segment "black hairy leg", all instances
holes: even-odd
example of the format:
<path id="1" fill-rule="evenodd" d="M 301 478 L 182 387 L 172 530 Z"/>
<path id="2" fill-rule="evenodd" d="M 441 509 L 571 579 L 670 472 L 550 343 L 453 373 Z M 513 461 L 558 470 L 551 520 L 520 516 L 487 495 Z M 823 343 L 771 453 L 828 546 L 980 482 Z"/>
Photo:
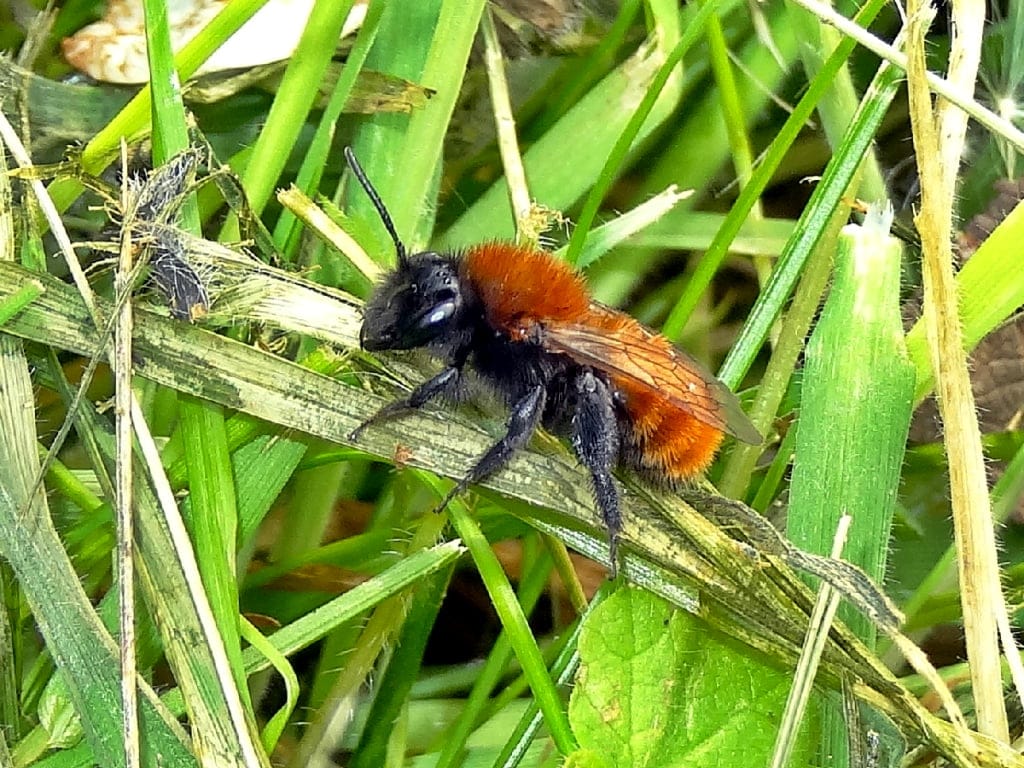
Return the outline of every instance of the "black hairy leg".
<path id="1" fill-rule="evenodd" d="M 614 407 L 613 395 L 607 384 L 589 368 L 583 368 L 574 380 L 575 394 L 575 411 L 572 416 L 571 433 L 571 442 L 581 462 L 590 472 L 593 484 L 595 500 L 609 534 L 610 573 L 612 578 L 616 576 L 618 541 L 622 526 L 619 497 L 612 475 L 612 469 L 618 463 L 619 449 L 619 429 Z"/>
<path id="2" fill-rule="evenodd" d="M 356 441 L 367 427 L 408 411 L 418 409 L 431 400 L 439 396 L 453 393 L 458 385 L 460 377 L 460 369 L 456 366 L 451 366 L 414 388 L 408 396 L 394 401 L 383 407 L 349 434 L 349 440 Z"/>
<path id="3" fill-rule="evenodd" d="M 505 435 L 481 456 L 469 471 L 444 498 L 437 508 L 437 512 L 443 510 L 451 500 L 463 492 L 471 485 L 477 483 L 505 467 L 513 457 L 515 453 L 526 445 L 540 424 L 544 409 L 546 394 L 545 388 L 538 384 L 532 388 L 512 406 Z"/>

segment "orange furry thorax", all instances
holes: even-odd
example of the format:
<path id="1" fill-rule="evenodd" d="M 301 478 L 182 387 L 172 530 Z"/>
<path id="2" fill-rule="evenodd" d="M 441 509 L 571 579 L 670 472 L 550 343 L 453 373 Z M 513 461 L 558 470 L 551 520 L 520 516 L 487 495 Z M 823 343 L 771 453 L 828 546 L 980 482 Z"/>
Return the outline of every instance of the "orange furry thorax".
<path id="1" fill-rule="evenodd" d="M 544 251 L 500 243 L 488 243 L 471 248 L 465 255 L 466 273 L 486 309 L 489 321 L 497 328 L 509 329 L 519 325 L 525 315 L 538 322 L 553 321 L 574 322 L 586 315 L 590 302 L 590 297 L 583 277 L 568 265 Z"/>

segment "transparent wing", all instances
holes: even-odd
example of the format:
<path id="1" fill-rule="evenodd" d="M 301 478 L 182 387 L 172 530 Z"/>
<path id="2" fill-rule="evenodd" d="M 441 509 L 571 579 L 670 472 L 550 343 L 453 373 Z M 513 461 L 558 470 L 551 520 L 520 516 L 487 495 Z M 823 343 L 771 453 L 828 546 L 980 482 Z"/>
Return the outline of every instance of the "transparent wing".
<path id="1" fill-rule="evenodd" d="M 651 391 L 702 422 L 721 430 L 746 443 L 759 444 L 763 439 L 744 412 L 734 394 L 696 361 L 676 347 L 664 337 L 648 329 L 627 315 L 599 304 L 592 304 L 588 324 L 552 322 L 545 323 L 542 344 L 550 351 L 560 353 L 608 374 L 613 380 L 620 379 Z"/>

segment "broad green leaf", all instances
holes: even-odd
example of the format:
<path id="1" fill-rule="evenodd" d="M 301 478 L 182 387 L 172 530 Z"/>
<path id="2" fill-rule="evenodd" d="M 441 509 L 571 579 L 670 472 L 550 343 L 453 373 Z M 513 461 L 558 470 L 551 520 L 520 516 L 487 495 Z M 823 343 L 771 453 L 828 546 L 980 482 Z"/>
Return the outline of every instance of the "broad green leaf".
<path id="1" fill-rule="evenodd" d="M 628 768 L 766 765 L 790 684 L 790 673 L 766 662 L 764 658 L 715 631 L 702 622 L 645 591 L 629 587 L 620 590 L 594 611 L 583 629 L 580 642 L 581 667 L 570 702 L 570 720 L 581 746 L 571 765 Z M 808 736 L 802 736 L 792 765 L 807 765 L 812 751 Z"/>

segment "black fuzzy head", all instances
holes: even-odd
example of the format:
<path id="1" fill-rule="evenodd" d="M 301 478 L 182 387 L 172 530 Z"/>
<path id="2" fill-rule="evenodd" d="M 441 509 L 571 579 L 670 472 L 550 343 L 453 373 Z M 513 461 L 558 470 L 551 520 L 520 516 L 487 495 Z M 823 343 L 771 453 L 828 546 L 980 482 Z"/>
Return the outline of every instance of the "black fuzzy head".
<path id="1" fill-rule="evenodd" d="M 364 322 L 360 332 L 361 347 L 369 351 L 408 349 L 431 345 L 440 348 L 458 347 L 461 342 L 460 328 L 470 292 L 460 282 L 458 257 L 434 252 L 425 252 L 409 255 L 398 235 L 392 220 L 378 193 L 368 179 L 351 149 L 346 146 L 344 153 L 351 170 L 371 200 L 396 247 L 397 267 L 376 288 L 365 308 Z"/>
<path id="2" fill-rule="evenodd" d="M 457 257 L 432 252 L 425 252 L 406 257 L 378 286 L 366 306 L 360 337 L 361 347 L 370 351 L 421 347 L 444 339 L 459 327 L 465 304 L 465 299 L 459 278 Z"/>

